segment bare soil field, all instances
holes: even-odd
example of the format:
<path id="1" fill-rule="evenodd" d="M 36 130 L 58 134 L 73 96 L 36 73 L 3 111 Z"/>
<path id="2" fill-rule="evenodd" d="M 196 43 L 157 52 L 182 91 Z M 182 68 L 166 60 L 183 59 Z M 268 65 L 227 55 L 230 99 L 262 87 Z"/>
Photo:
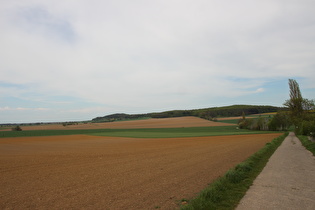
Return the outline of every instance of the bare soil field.
<path id="1" fill-rule="evenodd" d="M 147 139 L 90 136 L 84 135 L 16 138 L 0 138 L 0 209 L 153 209 L 157 208 L 164 209 L 176 209 L 181 199 L 193 197 L 217 177 L 224 174 L 227 170 L 244 160 L 280 134 L 258 134 L 254 135 L 219 136 L 210 137 Z"/>
<path id="2" fill-rule="evenodd" d="M 174 118 L 168 118 L 150 119 L 140 120 L 126 121 L 122 121 L 102 123 L 93 123 L 73 125 L 64 126 L 61 124 L 42 125 L 36 126 L 22 126 L 22 130 L 56 130 L 85 129 L 98 129 L 115 128 L 119 129 L 140 128 L 165 128 L 188 127 L 197 127 L 218 126 L 222 126 L 235 125 L 232 124 L 217 122 L 210 121 L 196 117 L 176 117 Z"/>

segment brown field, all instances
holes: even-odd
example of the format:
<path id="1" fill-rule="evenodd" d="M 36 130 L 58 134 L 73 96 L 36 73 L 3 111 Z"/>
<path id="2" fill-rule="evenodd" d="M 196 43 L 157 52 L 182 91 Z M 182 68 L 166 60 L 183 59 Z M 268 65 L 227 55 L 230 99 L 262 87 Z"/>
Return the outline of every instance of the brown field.
<path id="1" fill-rule="evenodd" d="M 224 126 L 235 125 L 232 124 L 217 122 L 210 121 L 196 117 L 176 117 L 174 118 L 170 118 L 150 119 L 140 120 L 126 121 L 122 121 L 102 123 L 93 123 L 73 125 L 64 126 L 61 124 L 53 124 L 33 126 L 22 126 L 22 130 L 60 130 L 81 129 L 98 129 L 115 128 L 119 129 L 138 128 L 165 128 L 188 127 L 196 127 L 219 126 Z"/>
<path id="2" fill-rule="evenodd" d="M 227 170 L 244 160 L 280 134 L 260 134 L 258 135 L 247 135 L 159 139 L 145 139 L 89 136 L 84 135 L 16 138 L 0 138 L 0 209 L 153 209 L 157 208 L 166 209 L 176 209 L 182 198 L 189 198 L 193 197 L 217 177 L 224 174 Z"/>

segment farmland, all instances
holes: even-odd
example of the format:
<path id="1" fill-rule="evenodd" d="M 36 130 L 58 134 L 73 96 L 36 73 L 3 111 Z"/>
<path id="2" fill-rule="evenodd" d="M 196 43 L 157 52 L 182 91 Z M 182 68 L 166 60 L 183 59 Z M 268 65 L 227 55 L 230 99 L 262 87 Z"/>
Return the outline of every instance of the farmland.
<path id="1" fill-rule="evenodd" d="M 14 132 L 10 131 L 6 131 L 0 132 L 0 138 L 9 137 L 21 137 L 48 136 L 71 135 L 77 135 L 82 134 L 100 136 L 126 137 L 139 138 L 161 138 L 184 137 L 189 137 L 212 136 L 231 135 L 250 134 L 254 134 L 273 133 L 275 132 L 255 131 L 243 129 L 238 129 L 234 126 L 218 126 L 216 127 L 205 127 L 171 128 L 154 128 L 132 129 L 102 129 L 66 130 L 38 130 L 16 131 Z"/>
<path id="2" fill-rule="evenodd" d="M 104 123 L 83 123 L 65 126 L 61 124 L 47 124 L 32 126 L 27 126 L 23 127 L 23 130 L 73 130 L 96 129 L 128 129 L 151 128 L 167 128 L 190 127 L 206 127 L 234 125 L 230 124 L 210 121 L 196 117 L 173 117 L 175 118 L 151 119 L 146 119 L 126 121 L 108 122 Z M 11 129 L 6 129 L 9 130 Z"/>
<path id="3" fill-rule="evenodd" d="M 28 208 L 45 209 L 49 208 L 56 209 L 74 208 L 95 209 L 170 209 L 177 208 L 182 198 L 191 198 L 213 180 L 222 175 L 230 168 L 244 160 L 280 134 L 274 133 L 253 132 L 245 130 L 238 130 L 233 126 L 207 126 L 201 127 L 198 123 L 199 118 L 189 118 L 195 121 L 198 127 L 185 127 L 181 124 L 176 127 L 166 126 L 132 129 L 103 129 L 43 130 L 37 131 L 33 130 L 18 132 L 7 132 L 1 131 L 1 133 L 25 133 L 24 137 L 0 137 L 0 169 L 1 175 L 0 209 L 10 208 L 23 209 Z M 188 118 L 176 119 L 182 122 Z M 43 132 L 37 136 L 33 132 Z"/>
<path id="4" fill-rule="evenodd" d="M 66 126 L 58 125 L 46 125 L 23 127 L 23 131 L 16 132 L 6 131 L 0 132 L 0 138 L 7 137 L 16 137 L 39 136 L 68 135 L 75 135 L 82 134 L 102 136 L 130 137 L 139 138 L 160 138 L 183 137 L 213 136 L 226 135 L 253 134 L 267 133 L 266 132 L 237 129 L 237 126 L 234 124 L 218 122 L 214 122 L 194 117 L 176 117 L 178 118 L 156 119 L 152 119 L 133 121 L 128 121 L 104 123 L 97 123 Z"/>

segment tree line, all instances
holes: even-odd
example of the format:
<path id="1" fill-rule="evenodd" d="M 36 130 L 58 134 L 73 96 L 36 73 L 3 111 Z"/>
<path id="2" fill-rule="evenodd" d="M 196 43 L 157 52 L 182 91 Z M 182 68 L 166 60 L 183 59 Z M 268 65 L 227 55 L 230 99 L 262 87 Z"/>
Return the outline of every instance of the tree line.
<path id="1" fill-rule="evenodd" d="M 92 118 L 92 122 L 110 122 L 120 120 L 126 120 L 144 118 L 168 118 L 175 117 L 194 116 L 202 118 L 209 120 L 212 120 L 219 117 L 226 117 L 241 116 L 243 112 L 247 115 L 264 113 L 271 112 L 276 112 L 279 110 L 286 110 L 282 107 L 268 106 L 246 105 L 233 105 L 231 106 L 217 107 L 200 109 L 184 110 L 175 110 L 162 112 L 158 112 L 143 114 L 127 114 L 121 113 L 108 115 L 101 117 Z"/>
<path id="2" fill-rule="evenodd" d="M 286 100 L 284 103 L 285 110 L 278 110 L 277 114 L 272 117 L 266 118 L 261 117 L 257 119 L 246 119 L 244 116 L 239 122 L 239 127 L 244 128 L 256 130 L 265 130 L 284 131 L 289 129 L 294 130 L 296 134 L 307 135 L 315 137 L 315 114 L 314 110 L 315 108 L 315 104 L 314 100 L 303 98 L 297 81 L 293 79 L 289 79 L 290 99 Z"/>

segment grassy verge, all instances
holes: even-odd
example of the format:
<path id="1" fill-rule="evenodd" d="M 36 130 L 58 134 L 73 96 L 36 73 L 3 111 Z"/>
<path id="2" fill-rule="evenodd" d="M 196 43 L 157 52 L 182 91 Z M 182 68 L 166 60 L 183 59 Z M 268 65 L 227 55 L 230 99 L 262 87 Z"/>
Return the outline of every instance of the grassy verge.
<path id="1" fill-rule="evenodd" d="M 298 137 L 304 147 L 313 153 L 314 157 L 315 155 L 315 142 L 313 142 L 307 139 L 309 138 L 306 136 L 299 135 Z"/>
<path id="2" fill-rule="evenodd" d="M 182 210 L 205 209 L 235 209 L 239 202 L 245 194 L 248 189 L 252 184 L 255 179 L 262 170 L 275 150 L 279 147 L 287 135 L 285 134 L 275 139 L 272 142 L 268 143 L 260 150 L 246 160 L 227 172 L 225 175 L 219 178 L 212 183 L 205 189 L 199 194 L 199 196 L 188 202 L 188 204 L 181 207 Z"/>
<path id="3" fill-rule="evenodd" d="M 73 130 L 45 130 L 23 131 L 0 131 L 0 138 L 7 137 L 16 137 L 39 136 L 67 135 L 73 135 L 80 134 L 102 136 L 124 137 L 141 138 L 162 138 L 185 137 L 192 137 L 209 136 L 232 135 L 250 134 L 254 134 L 275 133 L 273 132 L 259 131 L 255 131 L 243 129 L 236 129 L 236 126 L 219 126 L 215 127 L 198 127 L 176 128 L 154 128 L 132 129 L 95 129 Z"/>

